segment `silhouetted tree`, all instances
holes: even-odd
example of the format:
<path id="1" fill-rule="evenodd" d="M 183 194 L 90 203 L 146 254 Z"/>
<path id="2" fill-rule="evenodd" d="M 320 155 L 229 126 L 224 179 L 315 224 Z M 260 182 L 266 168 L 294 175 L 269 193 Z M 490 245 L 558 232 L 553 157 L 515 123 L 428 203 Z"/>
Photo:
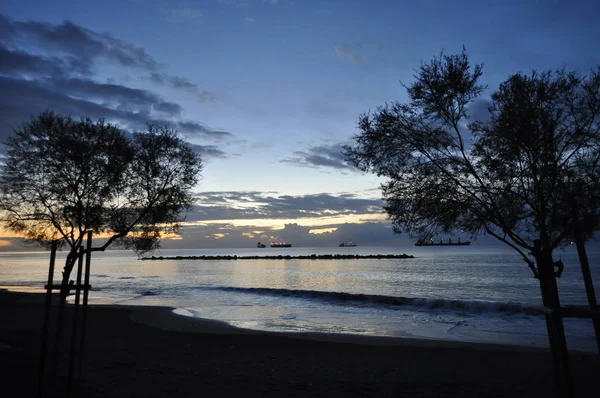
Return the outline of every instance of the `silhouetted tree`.
<path id="1" fill-rule="evenodd" d="M 78 120 L 45 111 L 15 131 L 5 144 L 6 154 L 0 177 L 0 207 L 6 227 L 30 240 L 46 245 L 53 241 L 58 241 L 69 249 L 64 268 L 61 292 L 61 306 L 69 292 L 69 278 L 88 231 L 106 238 L 105 243 L 91 251 L 103 251 L 113 243 L 134 249 L 138 254 L 158 248 L 161 233 L 177 232 L 182 212 L 193 204 L 191 189 L 197 184 L 202 166 L 201 159 L 172 129 L 165 127 L 149 126 L 148 131 L 126 134 L 115 126 L 101 119 L 95 122 L 86 117 Z"/>
<path id="2" fill-rule="evenodd" d="M 555 309 L 559 305 L 552 255 L 553 250 L 572 239 L 575 219 L 573 208 L 577 210 L 578 225 L 587 239 L 599 225 L 598 139 L 600 134 L 600 74 L 596 70 L 585 76 L 563 70 L 525 75 L 517 73 L 502 83 L 489 102 L 490 120 L 470 122 L 469 108 L 486 87 L 479 83 L 483 65 L 472 66 L 464 49 L 459 55 L 441 55 L 421 65 L 412 84 L 406 86 L 409 102 L 393 103 L 360 117 L 358 126 L 361 131 L 344 150 L 345 156 L 361 169 L 388 178 L 382 186 L 386 212 L 393 222 L 395 232 L 415 232 L 423 236 L 459 230 L 475 234 L 484 231 L 510 246 L 520 254 L 540 282 L 544 306 Z M 550 343 L 555 355 L 555 365 L 567 366 L 562 319 L 555 313 L 547 316 Z M 560 380 L 567 375 L 556 374 Z"/>

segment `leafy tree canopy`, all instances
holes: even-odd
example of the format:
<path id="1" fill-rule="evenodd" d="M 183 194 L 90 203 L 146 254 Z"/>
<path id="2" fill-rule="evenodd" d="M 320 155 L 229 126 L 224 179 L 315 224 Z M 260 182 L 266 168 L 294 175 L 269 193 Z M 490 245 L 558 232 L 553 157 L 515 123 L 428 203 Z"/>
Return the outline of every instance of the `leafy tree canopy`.
<path id="1" fill-rule="evenodd" d="M 537 272 L 527 255 L 534 250 L 533 240 L 541 241 L 543 247 L 550 252 L 559 245 L 570 240 L 576 223 L 588 237 L 599 225 L 600 172 L 598 147 L 600 128 L 600 72 L 592 71 L 587 75 L 561 70 L 510 76 L 492 95 L 488 103 L 490 118 L 486 121 L 472 121 L 469 112 L 475 100 L 480 101 L 486 87 L 479 83 L 483 69 L 482 65 L 471 65 L 465 50 L 460 55 L 443 54 L 420 66 L 411 85 L 405 86 L 409 99 L 406 103 L 394 102 L 360 117 L 358 125 L 360 132 L 344 150 L 346 157 L 362 170 L 374 172 L 388 179 L 382 186 L 387 211 L 396 232 L 408 231 L 426 237 L 458 230 L 475 234 L 485 231 L 519 251 L 537 276 Z"/>
<path id="2" fill-rule="evenodd" d="M 88 231 L 108 237 L 104 245 L 91 249 L 95 251 L 103 250 L 113 243 L 133 248 L 139 253 L 155 249 L 162 233 L 175 232 L 185 210 L 193 204 L 192 189 L 198 182 L 202 165 L 200 157 L 169 127 L 149 126 L 148 131 L 128 134 L 104 120 L 93 121 L 87 117 L 77 120 L 50 112 L 44 112 L 16 130 L 5 144 L 6 154 L 0 177 L 0 206 L 6 228 L 44 245 L 56 240 L 69 247 L 70 253 L 65 270 L 68 277 L 74 261 L 74 255 L 82 244 Z"/>

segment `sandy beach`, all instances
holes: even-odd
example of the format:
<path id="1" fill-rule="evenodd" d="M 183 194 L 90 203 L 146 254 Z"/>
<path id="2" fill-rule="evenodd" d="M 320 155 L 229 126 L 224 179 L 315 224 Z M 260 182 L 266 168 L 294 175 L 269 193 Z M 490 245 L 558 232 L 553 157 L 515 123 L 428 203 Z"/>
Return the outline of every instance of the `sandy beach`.
<path id="1" fill-rule="evenodd" d="M 90 305 L 79 389 L 81 397 L 180 397 L 193 396 L 216 397 L 225 396 L 264 397 L 370 397 L 508 397 L 555 396 L 551 356 L 549 350 L 510 346 L 457 343 L 439 341 L 322 334 L 280 334 L 244 331 L 219 322 L 184 317 L 174 314 L 170 308 Z M 43 294 L 0 291 L 0 353 L 3 390 L 19 396 L 35 396 L 37 392 L 37 375 L 43 318 Z M 573 352 L 571 358 L 578 397 L 594 396 L 594 381 L 600 371 L 600 362 L 596 354 Z M 63 396 L 68 373 L 67 344 L 63 343 L 62 361 L 56 371 L 56 386 L 47 385 L 48 396 Z M 68 325 L 65 338 L 71 335 Z M 50 352 L 54 344 L 51 333 Z M 69 312 L 65 324 L 70 325 Z"/>

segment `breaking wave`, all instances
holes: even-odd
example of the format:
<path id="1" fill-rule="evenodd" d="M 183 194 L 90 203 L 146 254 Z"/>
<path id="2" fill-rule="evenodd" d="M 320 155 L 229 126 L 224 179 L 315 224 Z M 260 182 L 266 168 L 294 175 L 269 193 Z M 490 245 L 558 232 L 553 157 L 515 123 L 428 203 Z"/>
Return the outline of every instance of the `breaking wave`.
<path id="1" fill-rule="evenodd" d="M 214 289 L 225 291 L 230 291 L 263 295 L 290 297 L 321 300 L 340 303 L 378 305 L 393 306 L 404 306 L 425 310 L 449 310 L 482 313 L 490 312 L 536 314 L 543 314 L 540 306 L 529 305 L 516 302 L 503 302 L 476 300 L 463 300 L 453 299 L 396 297 L 392 296 L 338 292 L 305 290 L 265 288 L 221 287 L 215 287 Z"/>

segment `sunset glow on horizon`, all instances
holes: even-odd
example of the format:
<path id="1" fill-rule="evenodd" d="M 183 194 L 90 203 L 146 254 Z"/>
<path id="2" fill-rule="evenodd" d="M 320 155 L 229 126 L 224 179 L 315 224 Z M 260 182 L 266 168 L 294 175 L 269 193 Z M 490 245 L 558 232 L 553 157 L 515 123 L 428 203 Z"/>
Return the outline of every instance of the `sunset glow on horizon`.
<path id="1" fill-rule="evenodd" d="M 0 141 L 4 141 L 17 127 L 45 109 L 75 117 L 103 118 L 127 131 L 143 131 L 148 123 L 173 126 L 204 159 L 201 181 L 194 190 L 197 204 L 187 215 L 179 234 L 164 237 L 166 247 L 249 247 L 257 236 L 271 236 L 306 245 L 331 245 L 348 240 L 360 244 L 394 244 L 412 237 L 392 235 L 391 223 L 384 214 L 380 185 L 384 179 L 361 171 L 345 159 L 341 149 L 353 141 L 359 116 L 392 101 L 406 102 L 407 94 L 401 83 L 410 84 L 419 65 L 442 52 L 450 54 L 466 50 L 472 63 L 484 63 L 482 82 L 490 88 L 468 108 L 473 121 L 488 118 L 486 99 L 511 73 L 564 68 L 585 72 L 600 64 L 597 38 L 600 34 L 592 1 L 550 0 L 530 3 L 513 0 L 491 3 L 472 0 L 449 2 L 348 1 L 344 2 L 243 0 L 173 1 L 168 2 L 126 1 L 85 2 L 65 0 L 49 8 L 42 0 L 5 1 L 0 12 L 0 67 L 0 114 Z M 16 235 L 0 230 L 3 247 L 19 243 Z"/>

